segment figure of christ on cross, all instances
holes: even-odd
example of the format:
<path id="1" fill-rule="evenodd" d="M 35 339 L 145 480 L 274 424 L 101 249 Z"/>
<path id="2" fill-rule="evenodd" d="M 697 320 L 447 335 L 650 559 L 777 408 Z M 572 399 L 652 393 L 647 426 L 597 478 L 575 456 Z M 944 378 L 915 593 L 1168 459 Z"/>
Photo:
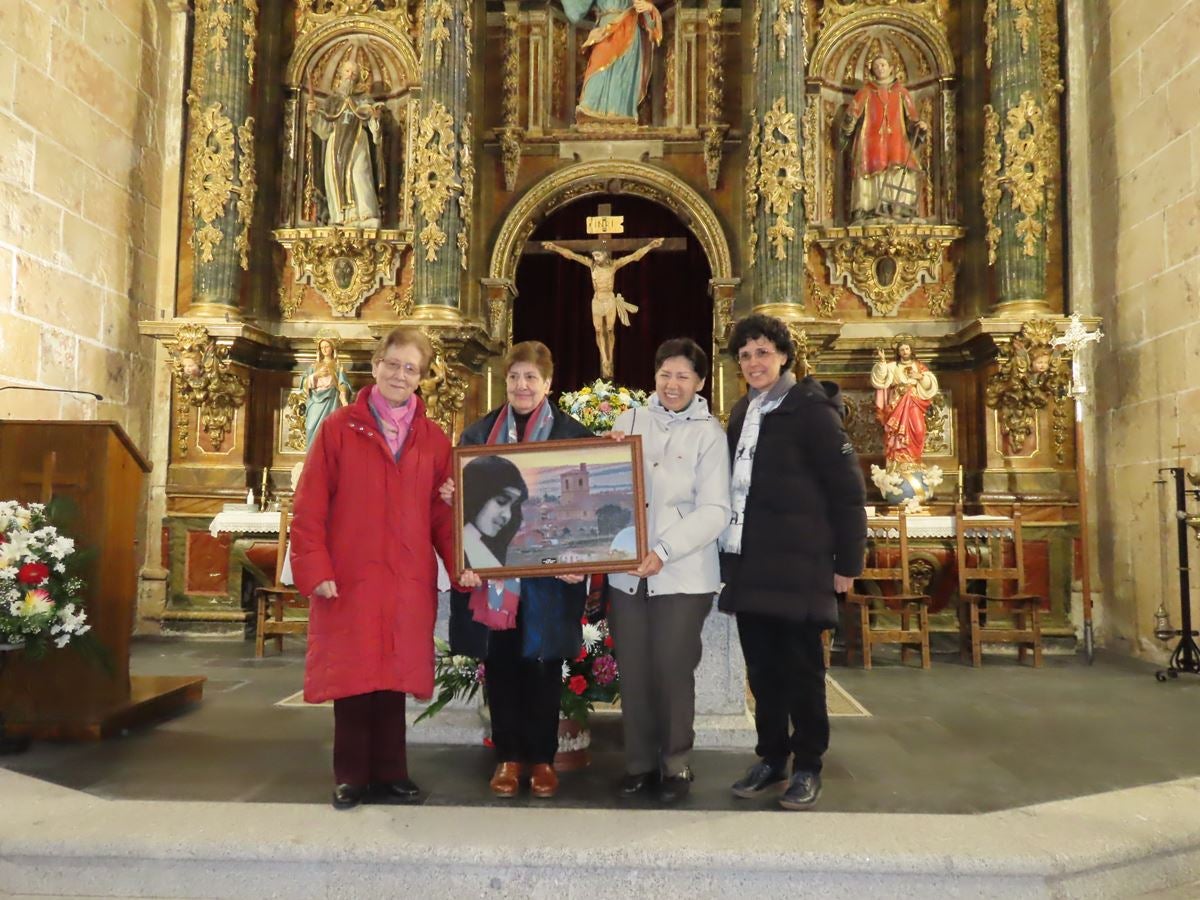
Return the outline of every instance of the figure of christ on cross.
<path id="1" fill-rule="evenodd" d="M 613 239 L 613 232 L 623 231 L 623 216 L 612 216 L 611 203 L 600 203 L 597 221 L 589 220 L 588 231 L 596 235 L 594 239 L 532 242 L 525 245 L 525 253 L 537 254 L 552 252 L 585 266 L 590 270 L 594 293 L 591 305 L 594 329 L 600 357 L 602 377 L 612 378 L 614 374 L 615 325 L 618 320 L 627 327 L 630 323 L 629 315 L 638 311 L 638 306 L 630 303 L 614 291 L 616 270 L 641 259 L 652 250 L 685 251 L 688 242 L 681 238 Z M 618 251 L 634 251 L 614 260 L 612 254 Z"/>
<path id="2" fill-rule="evenodd" d="M 621 294 L 614 293 L 615 272 L 624 266 L 639 260 L 652 250 L 664 244 L 665 238 L 654 238 L 631 253 L 615 260 L 608 249 L 593 249 L 589 258 L 552 242 L 543 242 L 541 247 L 590 268 L 594 293 L 591 304 L 593 321 L 600 358 L 602 376 L 610 379 L 613 375 L 613 354 L 615 343 L 615 326 L 618 319 L 625 327 L 630 325 L 629 315 L 638 311 L 638 306 L 628 303 Z"/>

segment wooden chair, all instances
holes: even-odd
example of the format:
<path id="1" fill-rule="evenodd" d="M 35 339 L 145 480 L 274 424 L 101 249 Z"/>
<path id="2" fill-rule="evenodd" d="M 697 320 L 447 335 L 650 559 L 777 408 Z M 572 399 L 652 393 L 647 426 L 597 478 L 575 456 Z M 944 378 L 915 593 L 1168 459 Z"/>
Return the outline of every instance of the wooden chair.
<path id="1" fill-rule="evenodd" d="M 868 544 L 868 565 L 856 581 L 855 589 L 846 594 L 847 621 L 845 631 L 847 664 L 852 664 L 856 651 L 861 653 L 864 669 L 872 669 L 872 648 L 879 644 L 899 644 L 901 648 L 901 662 L 906 664 L 910 646 L 920 647 L 921 668 L 927 669 L 931 667 L 929 620 L 930 596 L 912 592 L 910 581 L 907 523 L 905 514 L 901 510 L 895 532 L 877 533 Z M 856 589 L 863 581 L 878 585 L 877 592 L 860 592 Z M 899 617 L 899 627 L 884 621 L 882 617 Z M 886 593 L 884 585 L 898 586 L 898 592 Z"/>
<path id="2" fill-rule="evenodd" d="M 283 585 L 281 581 L 286 553 L 290 518 L 290 500 L 280 499 L 280 516 L 274 584 L 256 589 L 257 607 L 256 640 L 256 657 L 263 658 L 266 638 L 273 636 L 278 652 L 282 653 L 284 636 L 288 634 L 306 634 L 308 617 L 284 619 L 285 609 L 308 609 L 308 601 L 293 586 Z"/>
<path id="3" fill-rule="evenodd" d="M 982 645 L 989 643 L 1018 644 L 1018 662 L 1025 662 L 1028 650 L 1032 649 L 1034 667 L 1042 666 L 1041 617 L 1042 597 L 1026 592 L 1021 517 L 1020 509 L 1014 504 L 1012 518 L 1001 522 L 980 523 L 964 519 L 962 505 L 956 505 L 956 534 L 959 595 L 959 622 L 961 657 L 978 667 L 982 665 Z M 977 590 L 981 582 L 984 592 Z"/>

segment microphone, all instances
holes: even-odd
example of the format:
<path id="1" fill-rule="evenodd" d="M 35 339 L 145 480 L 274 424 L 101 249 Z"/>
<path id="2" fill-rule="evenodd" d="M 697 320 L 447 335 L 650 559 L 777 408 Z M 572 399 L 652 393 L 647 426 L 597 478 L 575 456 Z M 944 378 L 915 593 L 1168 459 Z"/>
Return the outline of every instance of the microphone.
<path id="1" fill-rule="evenodd" d="M 0 391 L 13 390 L 19 390 L 34 391 L 67 394 L 85 395 L 102 402 L 103 398 L 99 393 L 87 390 L 68 389 L 49 387 L 18 385 L 4 385 L 0 387 Z"/>

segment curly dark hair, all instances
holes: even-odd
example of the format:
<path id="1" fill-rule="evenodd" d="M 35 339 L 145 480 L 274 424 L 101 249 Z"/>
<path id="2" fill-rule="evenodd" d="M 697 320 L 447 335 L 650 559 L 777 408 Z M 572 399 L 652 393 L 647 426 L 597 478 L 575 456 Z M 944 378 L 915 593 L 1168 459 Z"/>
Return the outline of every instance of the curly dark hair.
<path id="1" fill-rule="evenodd" d="M 669 339 L 661 344 L 656 351 L 654 364 L 656 372 L 666 360 L 677 356 L 687 359 L 692 366 L 697 376 L 702 380 L 707 379 L 709 372 L 709 360 L 707 354 L 692 338 L 679 338 Z"/>
<path id="2" fill-rule="evenodd" d="M 787 359 L 783 369 L 784 373 L 791 370 L 796 360 L 795 348 L 786 325 L 779 318 L 758 314 L 754 314 L 743 318 L 734 325 L 729 341 L 729 352 L 732 359 L 737 363 L 739 351 L 749 342 L 761 338 L 765 338 L 773 343 L 777 351 L 787 354 Z"/>

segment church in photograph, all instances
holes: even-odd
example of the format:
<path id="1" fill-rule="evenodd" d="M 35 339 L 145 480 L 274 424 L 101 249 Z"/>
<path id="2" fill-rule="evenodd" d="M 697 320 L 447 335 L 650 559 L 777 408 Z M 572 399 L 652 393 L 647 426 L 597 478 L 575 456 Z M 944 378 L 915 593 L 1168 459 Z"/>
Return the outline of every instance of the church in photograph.
<path id="1" fill-rule="evenodd" d="M 1 831 L 0 894 L 72 893 L 50 843 L 74 847 L 71 865 L 114 896 L 231 896 L 279 870 L 278 892 L 334 896 L 385 896 L 407 881 L 432 896 L 685 893 L 708 896 L 880 890 L 886 896 L 1187 896 L 1200 895 L 1199 760 L 1200 346 L 1200 0 L 0 0 L 0 751 L 33 738 L 27 752 L 0 756 L 0 797 L 19 797 L 21 840 Z M 399 326 L 420 330 L 433 350 L 416 392 L 430 421 L 456 447 L 465 429 L 506 402 L 507 353 L 536 340 L 554 355 L 549 400 L 604 389 L 581 426 L 600 436 L 633 396 L 654 396 L 662 342 L 690 337 L 712 362 L 698 395 L 723 429 L 751 387 L 730 340 L 737 322 L 756 314 L 780 320 L 794 350 L 793 375 L 838 386 L 847 454 L 857 454 L 866 491 L 867 566 L 823 639 L 833 730 L 820 819 L 742 816 L 727 787 L 755 750 L 754 703 L 734 619 L 711 612 L 696 677 L 695 778 L 688 804 L 645 827 L 605 791 L 621 773 L 619 703 L 591 711 L 592 764 L 564 777 L 556 808 L 504 813 L 445 774 L 420 779 L 429 799 L 402 828 L 386 818 L 308 824 L 305 803 L 326 804 L 331 713 L 300 701 L 310 605 L 292 586 L 288 528 L 322 423 L 372 390 L 381 340 Z M 516 501 L 547 543 L 620 532 L 643 493 L 606 496 L 582 455 L 556 497 L 527 493 Z M 427 718 L 409 697 L 413 769 L 483 772 L 480 691 Z M 2 528 L 34 530 L 66 501 L 83 582 L 53 568 L 73 551 L 48 537 L 45 582 Z M 39 584 L 71 595 L 40 660 L 8 620 L 41 615 Z M 682 450 L 646 455 L 647 489 Z M 122 853 L 145 865 L 141 886 L 118 870 Z M 598 835 L 583 820 L 597 809 L 613 815 Z M 884 823 L 891 812 L 920 818 L 914 829 Z M 231 875 L 202 876 L 212 861 L 229 862 Z M 443 580 L 438 637 L 450 613 Z M 595 575 L 587 615 L 604 592 Z"/>

